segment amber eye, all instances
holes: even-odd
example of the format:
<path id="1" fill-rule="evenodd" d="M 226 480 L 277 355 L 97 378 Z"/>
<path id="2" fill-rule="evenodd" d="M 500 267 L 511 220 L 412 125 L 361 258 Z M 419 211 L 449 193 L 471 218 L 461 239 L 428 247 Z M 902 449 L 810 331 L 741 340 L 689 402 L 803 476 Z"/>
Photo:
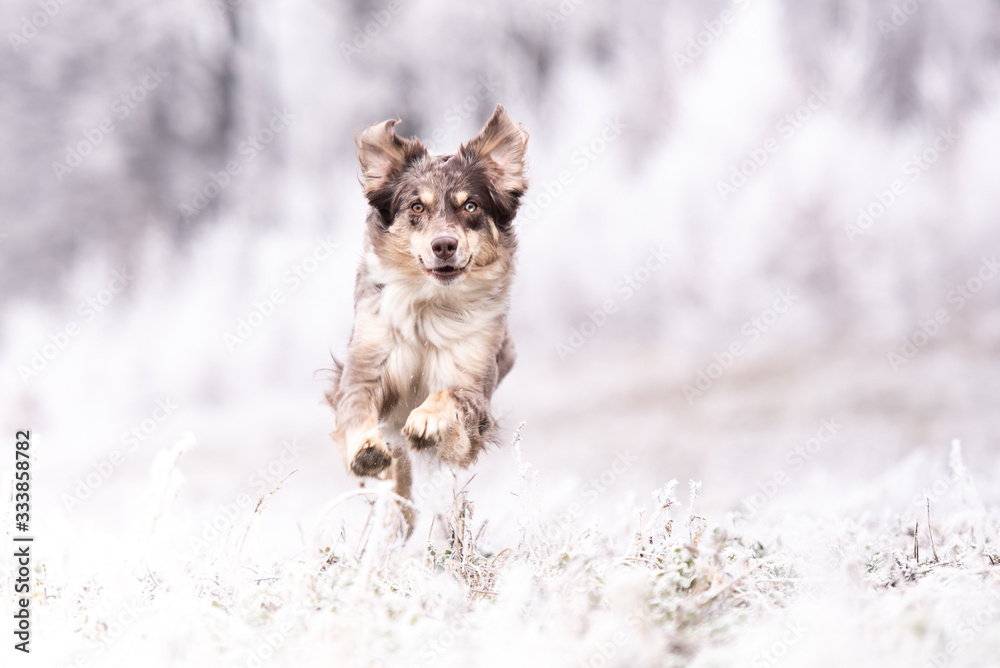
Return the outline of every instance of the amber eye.
<path id="1" fill-rule="evenodd" d="M 478 205 L 474 202 L 470 201 L 465 204 L 464 209 L 467 212 L 472 213 L 478 209 Z"/>
<path id="2" fill-rule="evenodd" d="M 411 205 L 411 210 L 415 213 L 419 214 L 425 211 L 425 206 L 420 202 L 416 202 Z"/>

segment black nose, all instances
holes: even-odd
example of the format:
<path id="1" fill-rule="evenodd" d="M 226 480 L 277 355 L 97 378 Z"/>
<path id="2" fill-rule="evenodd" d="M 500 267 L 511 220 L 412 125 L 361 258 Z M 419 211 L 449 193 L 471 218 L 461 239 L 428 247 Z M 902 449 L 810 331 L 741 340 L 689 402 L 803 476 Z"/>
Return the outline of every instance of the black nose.
<path id="1" fill-rule="evenodd" d="M 450 258 L 455 254 L 457 247 L 457 241 L 454 237 L 443 236 L 435 238 L 432 242 L 431 247 L 435 256 L 442 260 L 446 260 Z"/>

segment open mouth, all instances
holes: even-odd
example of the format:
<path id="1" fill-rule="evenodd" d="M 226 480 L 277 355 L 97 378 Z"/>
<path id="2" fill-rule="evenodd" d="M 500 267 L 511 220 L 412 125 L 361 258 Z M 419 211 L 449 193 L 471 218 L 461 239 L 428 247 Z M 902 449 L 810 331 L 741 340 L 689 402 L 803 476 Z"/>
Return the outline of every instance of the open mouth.
<path id="1" fill-rule="evenodd" d="M 471 262 L 471 258 L 465 265 L 460 266 L 449 264 L 436 267 L 427 267 L 423 262 L 421 257 L 420 262 L 425 271 L 435 278 L 447 280 L 453 279 L 463 274 L 465 269 Z"/>

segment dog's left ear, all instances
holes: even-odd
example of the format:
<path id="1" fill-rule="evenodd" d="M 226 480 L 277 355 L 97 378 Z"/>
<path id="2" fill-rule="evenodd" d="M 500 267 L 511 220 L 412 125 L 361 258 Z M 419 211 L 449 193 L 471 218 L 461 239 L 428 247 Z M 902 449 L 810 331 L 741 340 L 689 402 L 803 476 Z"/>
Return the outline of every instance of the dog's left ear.
<path id="1" fill-rule="evenodd" d="M 467 159 L 488 161 L 495 169 L 494 183 L 503 194 L 513 199 L 515 208 L 517 200 L 525 191 L 527 187 L 525 156 L 528 134 L 520 124 L 516 125 L 512 122 L 502 105 L 498 104 L 492 116 L 478 135 L 459 149 L 460 154 Z"/>

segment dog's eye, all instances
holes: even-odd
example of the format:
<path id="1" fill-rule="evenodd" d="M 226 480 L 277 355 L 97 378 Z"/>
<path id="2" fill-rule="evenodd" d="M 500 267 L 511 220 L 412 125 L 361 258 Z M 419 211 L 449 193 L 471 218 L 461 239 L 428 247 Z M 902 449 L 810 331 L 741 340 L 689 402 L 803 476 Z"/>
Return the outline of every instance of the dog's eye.
<path id="1" fill-rule="evenodd" d="M 473 213 L 478 209 L 478 205 L 474 202 L 470 201 L 465 204 L 464 209 L 466 212 Z"/>
<path id="2" fill-rule="evenodd" d="M 419 214 L 424 212 L 425 208 L 421 202 L 416 202 L 411 205 L 411 210 L 415 213 Z"/>

